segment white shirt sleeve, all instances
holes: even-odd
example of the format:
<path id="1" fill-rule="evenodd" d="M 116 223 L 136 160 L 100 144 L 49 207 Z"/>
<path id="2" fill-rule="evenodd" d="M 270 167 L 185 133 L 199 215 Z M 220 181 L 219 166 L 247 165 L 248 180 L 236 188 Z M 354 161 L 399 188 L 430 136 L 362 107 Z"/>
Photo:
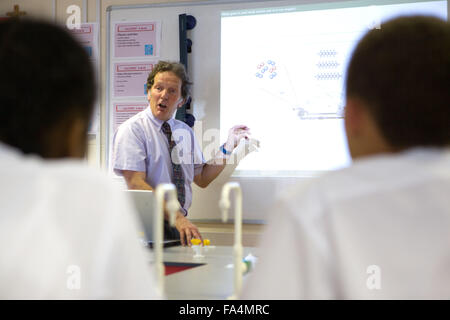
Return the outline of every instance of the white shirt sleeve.
<path id="1" fill-rule="evenodd" d="M 113 141 L 112 167 L 117 175 L 121 175 L 121 170 L 128 170 L 142 172 L 146 172 L 146 160 L 148 156 L 146 149 L 145 137 L 138 127 L 130 124 L 119 127 L 114 136 Z"/>

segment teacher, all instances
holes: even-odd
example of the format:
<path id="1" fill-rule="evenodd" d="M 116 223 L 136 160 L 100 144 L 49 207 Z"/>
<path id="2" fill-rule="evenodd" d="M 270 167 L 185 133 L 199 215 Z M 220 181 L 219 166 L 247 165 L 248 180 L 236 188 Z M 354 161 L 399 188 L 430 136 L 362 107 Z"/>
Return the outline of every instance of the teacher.
<path id="1" fill-rule="evenodd" d="M 112 165 L 115 173 L 124 177 L 129 189 L 154 190 L 159 183 L 172 183 L 176 186 L 180 208 L 176 216 L 175 228 L 169 226 L 166 215 L 164 239 L 180 239 L 183 245 L 191 245 L 190 239 L 194 238 L 203 239 L 197 227 L 187 218 L 192 199 L 192 182 L 203 188 L 207 187 L 223 170 L 232 152 L 236 147 L 241 139 L 249 139 L 249 128 L 243 125 L 238 125 L 231 128 L 226 142 L 221 146 L 214 159 L 206 162 L 192 130 L 189 126 L 173 117 L 176 110 L 182 106 L 188 98 L 190 85 L 184 66 L 179 63 L 160 61 L 153 69 L 149 75 L 147 81 L 149 107 L 124 122 L 116 131 L 113 140 L 113 152 Z"/>

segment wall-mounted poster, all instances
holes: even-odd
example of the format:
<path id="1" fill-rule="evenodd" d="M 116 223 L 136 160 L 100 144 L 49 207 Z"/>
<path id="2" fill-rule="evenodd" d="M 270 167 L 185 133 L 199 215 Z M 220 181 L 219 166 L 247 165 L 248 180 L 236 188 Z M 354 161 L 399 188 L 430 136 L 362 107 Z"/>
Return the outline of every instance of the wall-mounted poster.
<path id="1" fill-rule="evenodd" d="M 142 102 L 114 102 L 113 105 L 113 132 L 115 132 L 119 125 L 138 113 L 144 110 L 148 105 L 148 103 Z"/>
<path id="2" fill-rule="evenodd" d="M 159 57 L 160 53 L 161 29 L 161 23 L 157 21 L 153 22 L 127 22 L 115 23 L 114 28 L 114 58 L 145 57 Z"/>
<path id="3" fill-rule="evenodd" d="M 122 97 L 145 97 L 147 94 L 147 89 L 146 84 L 149 73 L 153 70 L 153 68 L 157 61 L 143 61 L 139 62 L 120 62 L 114 63 L 113 76 L 113 98 Z"/>
<path id="4" fill-rule="evenodd" d="M 93 65 L 96 73 L 97 82 L 99 82 L 99 32 L 98 23 L 82 23 L 79 28 L 70 29 L 69 31 L 81 44 L 85 49 L 88 54 Z M 89 134 L 98 134 L 100 125 L 100 108 L 98 100 L 95 105 L 94 112 L 88 130 Z"/>

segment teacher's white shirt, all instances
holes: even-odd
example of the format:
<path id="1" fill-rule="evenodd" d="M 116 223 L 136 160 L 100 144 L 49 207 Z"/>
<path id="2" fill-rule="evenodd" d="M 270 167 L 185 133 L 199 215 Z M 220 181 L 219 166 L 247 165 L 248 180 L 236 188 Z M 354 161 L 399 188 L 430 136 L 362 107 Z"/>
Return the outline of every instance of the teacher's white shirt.
<path id="1" fill-rule="evenodd" d="M 153 188 L 162 183 L 173 183 L 173 174 L 171 154 L 169 152 L 169 144 L 167 138 L 160 128 L 164 121 L 155 118 L 151 111 L 150 107 L 147 108 L 121 124 L 114 135 L 113 142 L 112 167 L 117 175 L 121 175 L 121 170 L 126 170 L 142 172 L 146 172 L 146 182 Z M 180 164 L 184 175 L 185 183 L 185 203 L 183 207 L 186 214 L 192 203 L 192 189 L 191 185 L 195 176 L 201 173 L 205 162 L 201 149 L 196 140 L 192 129 L 184 123 L 173 118 L 167 121 L 171 128 L 172 132 L 172 137 L 178 146 L 172 152 L 172 157 L 177 157 L 176 162 Z"/>

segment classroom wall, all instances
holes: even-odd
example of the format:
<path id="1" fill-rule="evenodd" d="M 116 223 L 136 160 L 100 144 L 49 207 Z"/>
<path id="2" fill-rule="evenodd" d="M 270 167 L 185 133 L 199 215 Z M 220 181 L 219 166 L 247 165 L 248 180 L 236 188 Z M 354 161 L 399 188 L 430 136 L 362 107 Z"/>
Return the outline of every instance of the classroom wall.
<path id="1" fill-rule="evenodd" d="M 7 16 L 6 13 L 8 12 L 12 12 L 14 8 L 14 5 L 19 5 L 19 11 L 25 11 L 27 15 L 31 15 L 44 18 L 51 19 L 52 17 L 52 6 L 53 0 L 32 1 L 34 0 L 2 0 L 0 3 L 0 16 Z"/>

